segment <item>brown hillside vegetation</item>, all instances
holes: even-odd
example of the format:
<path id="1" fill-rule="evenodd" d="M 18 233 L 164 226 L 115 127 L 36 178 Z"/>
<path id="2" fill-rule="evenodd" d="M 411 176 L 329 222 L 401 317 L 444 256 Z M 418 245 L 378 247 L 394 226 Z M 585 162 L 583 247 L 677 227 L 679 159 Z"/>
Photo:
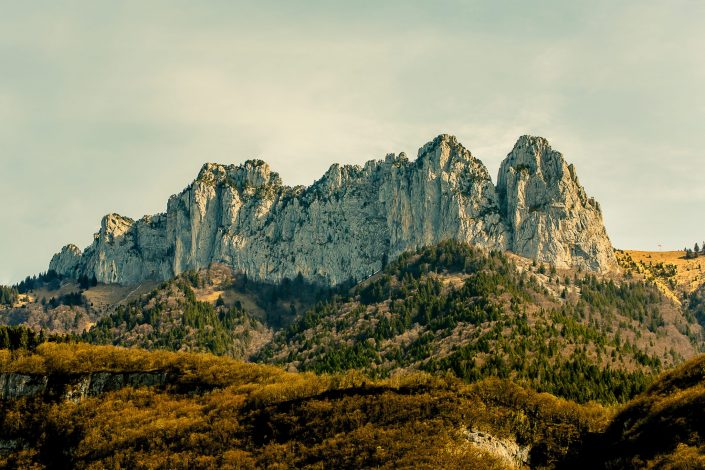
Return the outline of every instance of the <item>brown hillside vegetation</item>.
<path id="1" fill-rule="evenodd" d="M 54 279 L 51 283 L 38 282 L 29 292 L 20 295 L 17 302 L 11 306 L 0 306 L 0 325 L 24 325 L 37 331 L 41 329 L 49 333 L 65 334 L 70 333 L 79 334 L 90 329 L 99 319 L 119 306 L 133 301 L 157 287 L 158 283 L 151 281 L 132 286 L 108 285 L 104 284 L 82 287 L 73 279 Z M 69 304 L 65 302 L 66 296 L 80 296 L 77 302 Z"/>
<path id="2" fill-rule="evenodd" d="M 588 445 L 574 465 L 586 468 L 632 468 L 637 469 L 648 468 L 693 469 L 705 468 L 705 356 L 700 356 L 663 375 L 646 392 L 629 403 L 616 416 L 605 433 Z"/>
<path id="3" fill-rule="evenodd" d="M 167 371 L 170 378 L 166 386 L 154 388 L 125 388 L 75 402 L 27 397 L 3 402 L 0 418 L 1 465 L 6 468 L 392 468 L 505 468 L 520 464 L 523 458 L 534 468 L 554 467 L 571 454 L 586 434 L 600 432 L 608 423 L 609 411 L 599 405 L 579 405 L 545 394 L 539 394 L 505 381 L 491 379 L 468 385 L 453 378 L 416 374 L 373 382 L 355 372 L 336 375 L 292 374 L 275 367 L 251 364 L 205 354 L 153 352 L 104 346 L 42 344 L 35 353 L 0 351 L 0 370 L 4 373 L 42 374 L 57 377 L 103 371 Z M 476 443 L 468 436 L 477 434 L 511 449 L 526 449 L 514 460 L 491 446 Z"/>

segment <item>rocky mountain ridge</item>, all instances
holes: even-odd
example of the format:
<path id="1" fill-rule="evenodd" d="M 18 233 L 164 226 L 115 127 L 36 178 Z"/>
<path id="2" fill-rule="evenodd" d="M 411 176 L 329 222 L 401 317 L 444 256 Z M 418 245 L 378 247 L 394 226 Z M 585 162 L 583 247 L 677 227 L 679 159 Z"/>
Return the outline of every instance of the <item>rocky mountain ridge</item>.
<path id="1" fill-rule="evenodd" d="M 490 249 L 511 250 L 521 255 L 564 268 L 575 267 L 602 273 L 616 267 L 612 247 L 604 227 L 599 205 L 587 196 L 572 168 L 542 137 L 522 136 L 501 166 L 496 187 L 485 166 L 452 136 L 443 134 L 420 148 L 417 159 L 411 162 L 404 153 L 387 155 L 384 160 L 368 161 L 364 166 L 334 165 L 310 187 L 289 187 L 261 160 L 250 160 L 240 165 L 205 164 L 194 182 L 167 202 L 167 212 L 134 220 L 114 214 L 105 216 L 92 244 L 83 251 L 69 244 L 52 258 L 49 268 L 69 277 L 94 276 L 101 283 L 135 284 L 146 279 L 165 280 L 187 270 L 206 267 L 213 262 L 221 262 L 259 281 L 276 282 L 301 275 L 305 280 L 333 286 L 351 279 L 364 279 L 403 252 L 452 238 Z"/>

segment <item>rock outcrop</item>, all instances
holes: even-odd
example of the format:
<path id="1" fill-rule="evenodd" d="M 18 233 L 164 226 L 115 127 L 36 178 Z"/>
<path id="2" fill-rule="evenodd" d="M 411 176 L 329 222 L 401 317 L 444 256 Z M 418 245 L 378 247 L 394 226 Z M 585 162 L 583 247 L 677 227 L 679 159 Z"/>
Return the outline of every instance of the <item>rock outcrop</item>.
<path id="1" fill-rule="evenodd" d="M 504 463 L 509 468 L 524 468 L 529 464 L 530 446 L 519 446 L 513 439 L 501 439 L 496 437 L 491 434 L 474 429 L 466 429 L 462 433 L 467 440 L 475 446 L 496 457 Z"/>
<path id="2" fill-rule="evenodd" d="M 166 384 L 168 374 L 164 372 L 98 372 L 81 374 L 59 375 L 41 375 L 14 373 L 0 373 L 0 401 L 12 400 L 25 397 L 40 397 L 44 399 L 56 401 L 70 401 L 77 402 L 87 397 L 94 396 L 128 387 L 161 387 Z"/>
<path id="3" fill-rule="evenodd" d="M 500 168 L 497 187 L 502 211 L 511 234 L 508 249 L 519 255 L 547 262 L 562 268 L 578 267 L 594 271 L 600 271 L 616 265 L 614 253 L 605 229 L 599 204 L 593 199 L 588 197 L 579 182 L 573 165 L 568 165 L 559 152 L 552 150 L 547 141 L 540 137 L 521 136 Z"/>
<path id="4" fill-rule="evenodd" d="M 74 244 L 70 244 L 65 246 L 64 246 L 60 252 L 54 255 L 50 263 L 50 268 L 68 277 L 78 277 L 79 273 L 82 269 L 82 254 L 80 249 Z"/>
<path id="5" fill-rule="evenodd" d="M 357 166 L 333 164 L 322 178 L 309 187 L 283 185 L 279 176 L 260 160 L 251 160 L 239 165 L 204 164 L 196 180 L 179 194 L 168 199 L 167 212 L 135 221 L 112 213 L 104 218 L 94 241 L 82 254 L 73 244 L 63 249 L 50 262 L 50 268 L 64 275 L 96 277 L 99 282 L 133 284 L 148 279 L 163 280 L 190 269 L 206 268 L 211 262 L 221 262 L 262 281 L 276 281 L 301 275 L 308 280 L 332 286 L 350 279 L 363 279 L 404 251 L 452 238 L 494 249 L 513 249 L 522 255 L 563 266 L 579 266 L 598 271 L 610 269 L 614 264 L 611 246 L 604 229 L 597 204 L 588 200 L 573 171 L 543 139 L 523 137 L 503 164 L 496 189 L 485 166 L 451 136 L 441 135 L 421 148 L 415 161 L 410 161 L 403 153 Z"/>
<path id="6" fill-rule="evenodd" d="M 53 257 L 48 268 L 70 277 L 85 275 L 90 278 L 95 275 L 97 280 L 104 283 L 134 284 L 147 279 L 166 280 L 173 276 L 172 262 L 173 250 L 166 239 L 167 218 L 165 214 L 144 217 L 137 221 L 115 214 L 110 214 L 103 217 L 99 232 L 94 235 L 94 242 L 83 253 L 74 245 L 69 245 Z"/>

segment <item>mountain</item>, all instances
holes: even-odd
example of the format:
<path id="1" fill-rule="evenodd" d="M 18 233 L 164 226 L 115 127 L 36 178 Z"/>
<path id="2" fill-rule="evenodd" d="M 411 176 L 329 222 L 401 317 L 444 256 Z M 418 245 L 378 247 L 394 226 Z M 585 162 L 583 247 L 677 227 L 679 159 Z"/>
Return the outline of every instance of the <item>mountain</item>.
<path id="1" fill-rule="evenodd" d="M 113 213 L 104 217 L 92 245 L 82 251 L 74 245 L 65 246 L 50 262 L 50 269 L 64 276 L 96 278 L 101 283 L 137 284 L 145 280 L 166 280 L 185 271 L 207 267 L 213 262 L 223 263 L 257 281 L 276 282 L 301 276 L 306 280 L 329 286 L 366 278 L 405 251 L 453 239 L 492 249 L 513 250 L 520 255 L 563 268 L 573 267 L 604 273 L 617 266 L 603 223 L 599 205 L 585 194 L 572 166 L 541 137 L 522 136 L 502 164 L 496 188 L 485 166 L 452 136 L 441 135 L 419 149 L 417 160 L 411 161 L 402 153 L 360 166 L 331 166 L 324 176 L 309 187 L 288 187 L 263 161 L 251 160 L 239 165 L 205 164 L 194 182 L 168 201 L 166 213 L 148 216 L 136 221 Z"/>
<path id="2" fill-rule="evenodd" d="M 451 136 L 441 135 L 422 148 L 415 162 L 397 154 L 361 167 L 335 165 L 311 187 L 289 188 L 260 160 L 236 166 L 205 164 L 194 183 L 168 201 L 167 212 L 136 221 L 114 214 L 105 217 L 92 245 L 82 251 L 70 244 L 53 258 L 48 272 L 0 291 L 0 466 L 11 468 L 287 468 L 401 468 L 569 468 L 678 467 L 701 458 L 702 358 L 658 379 L 658 374 L 696 356 L 704 350 L 705 292 L 700 264 L 679 255 L 613 251 L 604 227 L 599 204 L 587 196 L 571 166 L 541 138 L 522 136 L 501 166 L 495 187 L 483 165 Z"/>

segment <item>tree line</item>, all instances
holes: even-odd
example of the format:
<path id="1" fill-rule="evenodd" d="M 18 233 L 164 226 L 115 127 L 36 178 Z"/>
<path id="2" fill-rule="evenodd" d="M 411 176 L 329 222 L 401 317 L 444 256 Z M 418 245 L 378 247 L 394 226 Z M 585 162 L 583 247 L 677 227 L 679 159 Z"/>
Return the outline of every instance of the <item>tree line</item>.
<path id="1" fill-rule="evenodd" d="M 696 258 L 700 255 L 705 255 L 705 241 L 704 240 L 700 246 L 697 241 L 692 249 L 688 248 L 684 248 L 685 254 L 685 259 L 692 259 Z"/>
<path id="2" fill-rule="evenodd" d="M 13 305 L 16 301 L 19 293 L 16 287 L 11 287 L 0 285 L 0 305 Z"/>

